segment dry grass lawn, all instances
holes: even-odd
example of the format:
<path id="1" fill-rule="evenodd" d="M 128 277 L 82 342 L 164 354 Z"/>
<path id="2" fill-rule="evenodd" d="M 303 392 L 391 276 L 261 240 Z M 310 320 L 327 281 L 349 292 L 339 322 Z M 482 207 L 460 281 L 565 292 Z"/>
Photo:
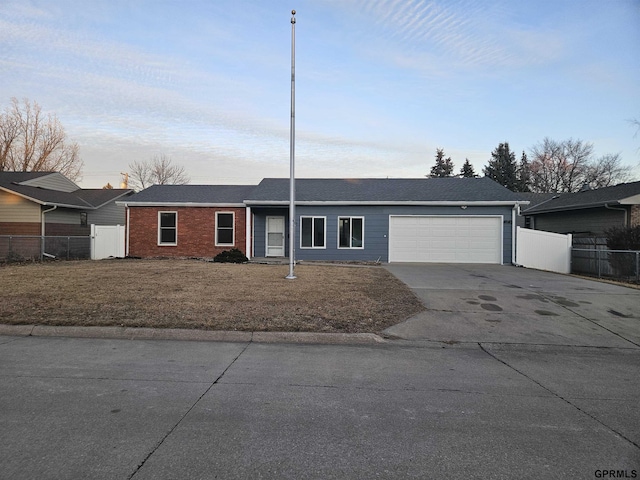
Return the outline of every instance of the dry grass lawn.
<path id="1" fill-rule="evenodd" d="M 336 332 L 378 332 L 422 310 L 422 304 L 405 285 L 384 269 L 379 267 L 301 265 L 296 267 L 297 280 L 287 280 L 288 265 L 220 264 L 194 260 L 102 260 L 0 266 L 0 323 L 15 324 L 189 328 L 216 330 Z"/>

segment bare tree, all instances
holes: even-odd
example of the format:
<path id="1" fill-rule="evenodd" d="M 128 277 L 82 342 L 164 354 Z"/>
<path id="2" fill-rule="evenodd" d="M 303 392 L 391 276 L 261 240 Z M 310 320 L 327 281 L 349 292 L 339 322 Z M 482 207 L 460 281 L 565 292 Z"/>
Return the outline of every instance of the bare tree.
<path id="1" fill-rule="evenodd" d="M 56 116 L 52 114 L 44 114 L 40 106 L 35 102 L 31 103 L 28 99 L 23 99 L 22 103 L 15 98 L 11 98 L 11 105 L 0 114 L 0 171 L 58 171 L 74 181 L 80 179 L 83 163 L 79 155 L 79 148 L 77 143 L 68 141 L 64 128 Z"/>
<path id="2" fill-rule="evenodd" d="M 531 179 L 531 189 L 535 192 L 575 192 L 579 190 L 585 185 L 594 188 L 613 185 L 630 179 L 631 168 L 623 165 L 619 155 L 606 155 L 598 159 L 593 158 L 593 144 L 579 140 L 571 139 L 559 142 L 546 137 L 540 144 L 534 146 L 531 151 L 533 158 L 529 166 Z"/>
<path id="3" fill-rule="evenodd" d="M 135 161 L 129 164 L 130 173 L 129 178 L 129 186 L 137 191 L 144 189 L 154 184 L 163 185 L 172 184 L 177 185 L 189 183 L 190 179 L 186 173 L 184 167 L 172 164 L 171 158 L 163 154 L 154 156 L 150 161 Z"/>

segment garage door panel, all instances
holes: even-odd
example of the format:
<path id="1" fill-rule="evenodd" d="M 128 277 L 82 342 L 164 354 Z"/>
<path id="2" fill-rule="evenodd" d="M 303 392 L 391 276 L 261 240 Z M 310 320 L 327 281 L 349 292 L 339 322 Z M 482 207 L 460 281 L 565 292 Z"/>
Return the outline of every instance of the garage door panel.
<path id="1" fill-rule="evenodd" d="M 487 263 L 501 263 L 502 245 L 502 217 L 438 216 L 390 216 L 389 229 L 389 262 L 396 262 Z"/>

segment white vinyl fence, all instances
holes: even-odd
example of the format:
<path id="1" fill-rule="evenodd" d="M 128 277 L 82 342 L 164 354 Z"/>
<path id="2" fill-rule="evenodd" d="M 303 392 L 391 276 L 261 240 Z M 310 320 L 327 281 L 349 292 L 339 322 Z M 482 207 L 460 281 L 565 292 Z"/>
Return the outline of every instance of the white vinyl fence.
<path id="1" fill-rule="evenodd" d="M 121 225 L 116 225 L 108 226 L 91 224 L 91 259 L 95 260 L 113 257 L 125 257 L 125 227 Z"/>
<path id="2" fill-rule="evenodd" d="M 521 266 L 567 274 L 571 272 L 571 262 L 572 234 L 565 235 L 548 232 L 517 227 L 516 236 L 516 264 Z"/>

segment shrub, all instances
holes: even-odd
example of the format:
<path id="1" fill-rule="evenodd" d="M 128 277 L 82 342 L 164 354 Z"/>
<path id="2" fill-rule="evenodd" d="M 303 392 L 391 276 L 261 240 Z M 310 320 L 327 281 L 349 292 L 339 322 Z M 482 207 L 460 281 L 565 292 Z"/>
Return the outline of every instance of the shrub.
<path id="1" fill-rule="evenodd" d="M 607 247 L 611 250 L 640 250 L 640 225 L 633 227 L 612 227 L 604 231 L 607 243 Z M 635 261 L 635 255 L 631 254 L 616 252 L 609 252 L 609 262 L 616 275 L 621 277 L 628 276 L 637 275 Z"/>
<path id="2" fill-rule="evenodd" d="M 634 227 L 613 227 L 608 229 L 604 232 L 606 239 L 608 248 L 612 250 L 640 250 L 640 226 L 636 226 Z"/>
<path id="3" fill-rule="evenodd" d="M 230 250 L 222 252 L 214 257 L 214 262 L 223 263 L 243 263 L 248 262 L 248 259 L 239 249 L 235 248 Z"/>

